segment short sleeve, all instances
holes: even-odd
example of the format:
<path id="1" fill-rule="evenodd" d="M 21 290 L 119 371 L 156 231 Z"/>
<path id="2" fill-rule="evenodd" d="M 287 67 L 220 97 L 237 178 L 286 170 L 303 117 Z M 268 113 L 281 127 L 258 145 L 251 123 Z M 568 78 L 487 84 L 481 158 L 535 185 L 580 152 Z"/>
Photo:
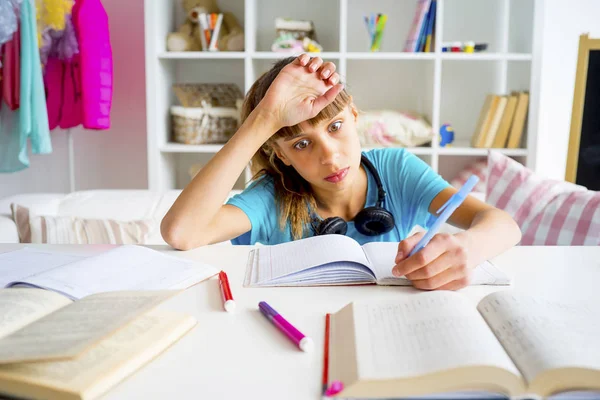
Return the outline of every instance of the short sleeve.
<path id="1" fill-rule="evenodd" d="M 248 217 L 251 223 L 251 230 L 230 241 L 236 245 L 253 245 L 258 242 L 267 243 L 272 232 L 277 223 L 277 217 L 276 208 L 272 178 L 265 176 L 249 185 L 242 193 L 237 194 L 229 199 L 226 204 L 232 205 L 241 209 Z"/>
<path id="2" fill-rule="evenodd" d="M 401 210 L 403 224 L 407 230 L 411 230 L 416 224 L 428 229 L 433 223 L 436 217 L 429 213 L 429 208 L 432 201 L 441 191 L 450 185 L 425 162 L 405 149 L 397 148 L 387 148 L 379 150 L 379 168 L 382 179 L 386 181 L 389 187 L 388 191 L 394 198 L 390 200 L 395 202 Z"/>

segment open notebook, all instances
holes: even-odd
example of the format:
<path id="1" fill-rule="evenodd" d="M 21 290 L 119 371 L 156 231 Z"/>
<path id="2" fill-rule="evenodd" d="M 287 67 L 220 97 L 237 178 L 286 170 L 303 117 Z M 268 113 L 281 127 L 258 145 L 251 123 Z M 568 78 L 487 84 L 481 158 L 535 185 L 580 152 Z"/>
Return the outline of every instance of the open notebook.
<path id="1" fill-rule="evenodd" d="M 249 254 L 244 282 L 244 287 L 273 286 L 297 286 L 342 285 L 374 283 L 380 285 L 411 285 L 410 281 L 404 277 L 396 277 L 391 274 L 397 252 L 398 242 L 371 242 L 361 246 L 352 238 L 342 235 L 322 235 L 270 246 L 262 246 L 251 250 Z M 512 282 L 508 275 L 490 262 L 486 261 L 475 268 L 471 285 L 508 285 Z"/>
<path id="2" fill-rule="evenodd" d="M 30 287 L 51 290 L 75 300 L 93 294 L 111 291 L 142 290 L 185 289 L 218 273 L 217 269 L 208 265 L 165 254 L 146 247 L 134 245 L 123 245 L 95 255 L 70 254 L 31 247 L 0 254 L 0 287 Z"/>
<path id="3" fill-rule="evenodd" d="M 503 396 L 518 399 L 538 399 L 554 397 L 568 399 L 600 399 L 600 307 L 596 304 L 573 304 L 545 299 L 513 290 L 504 290 L 487 295 L 476 305 L 461 293 L 446 291 L 427 292 L 396 299 L 372 300 L 350 303 L 332 315 L 329 333 L 329 382 L 340 381 L 344 384 L 338 398 L 474 398 L 482 398 Z"/>

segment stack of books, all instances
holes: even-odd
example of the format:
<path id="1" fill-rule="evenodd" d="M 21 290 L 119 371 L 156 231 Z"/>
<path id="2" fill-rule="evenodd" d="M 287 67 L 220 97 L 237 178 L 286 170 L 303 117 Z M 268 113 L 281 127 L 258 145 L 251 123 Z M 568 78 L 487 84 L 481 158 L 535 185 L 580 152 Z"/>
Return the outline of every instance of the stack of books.
<path id="1" fill-rule="evenodd" d="M 405 42 L 404 52 L 434 52 L 435 46 L 434 42 L 435 34 L 436 7 L 437 3 L 436 0 L 418 0 L 417 7 L 408 36 Z"/>
<path id="2" fill-rule="evenodd" d="M 529 93 L 526 91 L 514 91 L 507 95 L 488 94 L 482 106 L 478 120 L 471 141 L 471 145 L 476 148 L 519 148 L 523 134 L 528 109 L 529 99 Z"/>

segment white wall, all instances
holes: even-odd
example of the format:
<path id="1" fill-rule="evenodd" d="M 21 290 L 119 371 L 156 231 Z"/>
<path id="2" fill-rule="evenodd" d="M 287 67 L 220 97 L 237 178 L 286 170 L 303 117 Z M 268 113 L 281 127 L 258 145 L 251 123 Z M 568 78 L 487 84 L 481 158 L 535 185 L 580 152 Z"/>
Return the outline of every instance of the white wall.
<path id="1" fill-rule="evenodd" d="M 564 179 L 565 175 L 576 67 L 578 52 L 579 36 L 584 33 L 589 33 L 590 37 L 600 38 L 600 0 L 545 0 L 543 21 L 541 71 L 539 79 L 540 89 L 539 119 L 538 123 L 536 172 L 555 179 Z"/>
<path id="2" fill-rule="evenodd" d="M 101 0 L 109 16 L 114 74 L 114 82 L 111 118 L 111 129 L 104 131 L 88 131 L 78 128 L 72 130 L 75 154 L 75 176 L 76 190 L 103 188 L 147 188 L 145 89 L 144 46 L 144 23 L 143 0 Z M 16 173 L 0 174 L 0 196 L 29 192 L 69 192 L 68 150 L 65 132 L 58 129 L 51 132 L 53 151 L 50 155 L 34 155 L 30 157 L 31 164 L 29 168 Z"/>

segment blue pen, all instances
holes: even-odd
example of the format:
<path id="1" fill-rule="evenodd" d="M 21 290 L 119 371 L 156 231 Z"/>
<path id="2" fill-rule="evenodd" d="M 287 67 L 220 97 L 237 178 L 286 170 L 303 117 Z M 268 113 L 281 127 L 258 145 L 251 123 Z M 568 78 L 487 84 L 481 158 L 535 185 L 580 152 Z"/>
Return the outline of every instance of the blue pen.
<path id="1" fill-rule="evenodd" d="M 478 176 L 472 175 L 461 188 L 458 192 L 453 195 L 436 213 L 438 217 L 431 227 L 413 249 L 409 254 L 409 257 L 417 252 L 427 245 L 432 238 L 438 231 L 440 228 L 448 219 L 452 214 L 463 202 L 479 180 Z"/>

